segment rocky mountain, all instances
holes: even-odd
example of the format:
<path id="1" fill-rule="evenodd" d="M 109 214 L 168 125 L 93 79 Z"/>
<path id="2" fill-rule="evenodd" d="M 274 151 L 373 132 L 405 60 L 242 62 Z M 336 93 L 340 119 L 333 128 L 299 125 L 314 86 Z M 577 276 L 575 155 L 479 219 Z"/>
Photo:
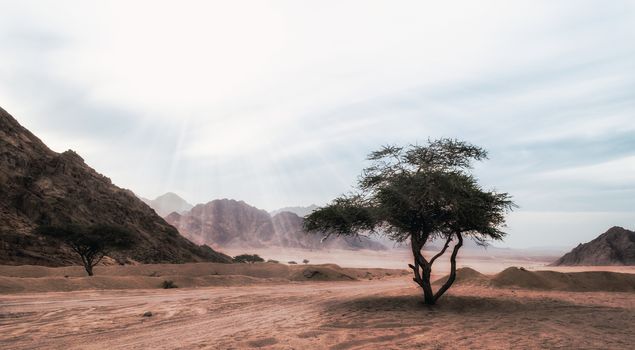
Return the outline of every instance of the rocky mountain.
<path id="1" fill-rule="evenodd" d="M 302 227 L 303 219 L 294 213 L 288 212 L 282 212 L 272 216 L 265 211 L 249 205 L 242 201 L 223 199 L 197 205 L 188 212 L 183 214 L 173 213 L 167 216 L 166 220 L 180 231 L 182 235 L 199 244 L 206 244 L 218 247 L 260 248 L 265 247 L 286 247 L 315 249 L 328 248 L 351 249 L 385 249 L 384 245 L 364 237 L 357 238 L 331 237 L 322 243 L 322 235 L 306 233 Z"/>
<path id="2" fill-rule="evenodd" d="M 241 201 L 223 199 L 209 202 L 205 204 L 198 204 L 189 211 L 183 214 L 173 213 L 167 216 L 166 220 L 180 231 L 183 236 L 198 244 L 213 244 L 220 247 L 245 246 L 250 247 L 261 247 L 270 244 L 274 236 L 273 226 L 270 216 L 266 211 L 255 208 Z"/>
<path id="3" fill-rule="evenodd" d="M 270 216 L 274 216 L 279 213 L 285 212 L 289 212 L 293 213 L 302 218 L 313 212 L 315 210 L 319 207 L 313 204 L 312 205 L 304 207 L 300 206 L 294 207 L 287 207 L 278 209 L 270 212 Z"/>
<path id="4" fill-rule="evenodd" d="M 293 247 L 311 249 L 333 248 L 338 249 L 360 249 L 383 250 L 387 248 L 380 243 L 367 237 L 341 237 L 333 236 L 323 240 L 323 235 L 319 234 L 306 232 L 303 228 L 303 219 L 294 213 L 290 212 L 280 212 L 272 217 L 273 226 L 280 247 Z"/>
<path id="5" fill-rule="evenodd" d="M 635 265 L 635 232 L 619 227 L 612 227 L 607 231 L 588 243 L 580 244 L 570 252 L 566 254 L 552 264 L 553 266 L 566 265 Z"/>
<path id="6" fill-rule="evenodd" d="M 32 232 L 38 225 L 49 224 L 53 225 L 71 223 L 83 225 L 98 224 L 114 224 L 124 226 L 135 234 L 137 243 L 133 249 L 113 254 L 112 258 L 121 261 L 129 260 L 146 263 L 176 263 L 202 261 L 230 262 L 230 258 L 207 247 L 198 246 L 181 236 L 176 229 L 168 224 L 130 191 L 117 187 L 107 178 L 88 166 L 78 154 L 70 150 L 60 154 L 51 150 L 34 135 L 22 126 L 4 110 L 0 108 L 0 264 L 38 264 L 56 266 L 77 263 L 77 258 L 64 246 L 54 245 Z"/>
<path id="7" fill-rule="evenodd" d="M 188 211 L 194 207 L 192 205 L 176 194 L 171 192 L 168 192 L 152 200 L 141 198 L 144 202 L 156 211 L 161 217 L 165 217 L 173 212 L 182 213 Z"/>

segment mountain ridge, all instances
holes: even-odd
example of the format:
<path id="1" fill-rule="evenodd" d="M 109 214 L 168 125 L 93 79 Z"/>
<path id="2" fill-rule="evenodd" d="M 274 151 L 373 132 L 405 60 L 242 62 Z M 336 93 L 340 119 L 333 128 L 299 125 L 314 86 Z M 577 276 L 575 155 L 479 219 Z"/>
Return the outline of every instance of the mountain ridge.
<path id="1" fill-rule="evenodd" d="M 266 211 L 252 206 L 242 201 L 231 199 L 216 199 L 204 204 L 198 204 L 188 212 L 183 214 L 172 213 L 165 217 L 166 221 L 176 227 L 183 236 L 198 244 L 206 244 L 222 248 L 229 247 L 252 248 L 275 247 L 288 247 L 310 249 L 332 248 L 351 249 L 371 249 L 382 250 L 387 248 L 379 243 L 365 237 L 331 237 L 323 241 L 323 235 L 304 232 L 302 225 L 303 219 L 294 213 L 285 211 L 272 216 Z"/>
<path id="2" fill-rule="evenodd" d="M 56 266 L 78 263 L 77 257 L 66 247 L 55 244 L 32 232 L 38 225 L 62 225 L 71 223 L 81 225 L 110 224 L 123 226 L 134 233 L 137 243 L 132 249 L 111 254 L 114 259 L 120 262 L 165 263 L 195 262 L 202 261 L 230 262 L 231 258 L 208 247 L 197 246 L 186 239 L 130 191 L 115 186 L 109 178 L 97 172 L 85 163 L 81 156 L 71 150 L 57 153 L 48 148 L 40 139 L 25 128 L 4 109 L 0 108 L 0 264 L 30 264 Z"/>
<path id="3" fill-rule="evenodd" d="M 595 265 L 599 266 L 608 265 L 635 265 L 635 232 L 623 228 L 618 226 L 614 226 L 591 241 L 579 245 L 550 265 L 555 266 L 586 265 Z"/>
<path id="4" fill-rule="evenodd" d="M 168 215 L 173 212 L 182 213 L 191 210 L 194 206 L 181 197 L 177 194 L 173 192 L 168 192 L 164 194 L 159 196 L 154 199 L 148 199 L 140 197 L 141 200 L 155 210 L 159 216 L 164 217 Z"/>
<path id="5" fill-rule="evenodd" d="M 319 208 L 316 204 L 312 204 L 308 206 L 296 206 L 280 208 L 269 212 L 272 217 L 279 213 L 284 212 L 290 212 L 295 214 L 299 216 L 300 217 L 304 217 L 311 213 L 315 210 Z"/>

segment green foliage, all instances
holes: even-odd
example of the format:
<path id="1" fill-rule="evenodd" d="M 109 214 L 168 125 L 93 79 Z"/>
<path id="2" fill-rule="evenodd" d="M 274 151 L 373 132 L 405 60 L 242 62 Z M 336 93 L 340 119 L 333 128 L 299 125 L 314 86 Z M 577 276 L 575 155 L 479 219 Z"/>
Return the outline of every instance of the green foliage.
<path id="1" fill-rule="evenodd" d="M 407 147 L 385 146 L 367 156 L 372 165 L 364 169 L 358 181 L 356 192 L 336 198 L 328 205 L 314 211 L 304 219 L 304 228 L 309 231 L 320 232 L 327 238 L 330 234 L 351 235 L 381 233 L 398 242 L 409 241 L 413 252 L 414 264 L 409 266 L 414 270 L 414 279 L 423 289 L 426 304 L 433 304 L 454 283 L 456 272 L 456 256 L 463 243 L 464 235 L 483 245 L 488 239 L 501 240 L 506 234 L 501 230 L 505 222 L 505 214 L 515 207 L 509 194 L 484 190 L 470 172 L 473 162 L 487 159 L 487 152 L 481 148 L 462 141 L 450 139 L 431 140 L 424 145 L 411 145 Z M 452 241 L 456 241 L 450 258 L 451 266 L 450 277 L 437 293 L 433 293 L 430 281 L 431 267 L 435 260 L 444 254 Z M 426 243 L 435 238 L 441 238 L 446 242 L 441 250 L 428 261 L 421 252 Z"/>
<path id="2" fill-rule="evenodd" d="M 36 233 L 64 242 L 73 248 L 90 250 L 95 251 L 102 251 L 114 249 L 124 249 L 129 248 L 133 245 L 134 237 L 131 232 L 124 228 L 118 226 L 108 225 L 96 225 L 90 226 L 70 225 L 59 226 L 41 226 L 36 229 Z"/>
<path id="3" fill-rule="evenodd" d="M 164 280 L 161 285 L 161 286 L 163 289 L 167 289 L 178 288 L 178 286 L 171 280 Z"/>
<path id="4" fill-rule="evenodd" d="M 247 254 L 243 254 L 234 257 L 234 262 L 239 263 L 249 263 L 264 262 L 264 259 L 259 256 L 260 255 L 254 254 L 253 255 Z"/>
<path id="5" fill-rule="evenodd" d="M 500 239 L 506 234 L 499 229 L 504 223 L 504 214 L 514 206 L 508 194 L 483 190 L 469 172 L 473 161 L 486 159 L 486 151 L 476 146 L 460 141 L 449 139 L 430 141 L 425 146 L 413 145 L 406 147 L 386 146 L 367 157 L 373 163 L 363 171 L 358 183 L 358 191 L 354 194 L 339 197 L 326 206 L 318 209 L 306 217 L 304 225 L 307 230 L 324 232 L 325 234 L 352 235 L 382 231 L 392 239 L 400 242 L 413 238 L 423 243 L 438 236 L 447 237 L 457 232 L 466 234 L 481 242 L 487 239 Z"/>
<path id="6" fill-rule="evenodd" d="M 61 242 L 67 245 L 80 256 L 88 274 L 92 276 L 92 268 L 100 262 L 103 257 L 113 250 L 127 249 L 133 246 L 135 241 L 132 233 L 126 229 L 118 226 L 108 225 L 100 225 L 84 226 L 68 224 L 70 225 L 50 226 L 39 226 L 34 232 L 38 234 Z"/>
<path id="7" fill-rule="evenodd" d="M 352 196 L 344 196 L 333 200 L 331 204 L 325 207 L 316 210 L 306 217 L 304 221 L 304 226 L 307 231 L 322 231 L 329 235 L 333 233 L 340 234 L 345 234 L 367 230 L 372 230 L 378 223 L 371 207 L 364 198 L 358 195 Z"/>

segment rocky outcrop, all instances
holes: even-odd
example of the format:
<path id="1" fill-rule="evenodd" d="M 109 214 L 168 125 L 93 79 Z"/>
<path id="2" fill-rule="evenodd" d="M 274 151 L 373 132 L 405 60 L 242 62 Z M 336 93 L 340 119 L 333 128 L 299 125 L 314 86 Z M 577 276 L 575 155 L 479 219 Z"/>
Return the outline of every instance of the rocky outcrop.
<path id="1" fill-rule="evenodd" d="M 289 212 L 293 213 L 302 218 L 310 214 L 319 207 L 313 204 L 312 205 L 304 207 L 299 206 L 297 207 L 286 207 L 275 210 L 271 212 L 270 213 L 271 216 L 275 216 L 277 214 L 284 212 Z"/>
<path id="2" fill-rule="evenodd" d="M 188 211 L 194 207 L 192 205 L 176 194 L 171 192 L 168 192 L 152 200 L 141 198 L 144 202 L 152 208 L 162 217 L 164 217 L 174 212 L 178 213 L 182 213 Z"/>
<path id="3" fill-rule="evenodd" d="M 387 248 L 383 245 L 367 237 L 362 236 L 354 237 L 334 236 L 324 239 L 323 234 L 306 232 L 303 228 L 303 219 L 294 213 L 290 212 L 282 212 L 273 216 L 272 220 L 279 245 L 283 247 L 294 247 L 310 249 L 321 249 L 325 248 L 338 249 L 360 249 L 383 250 Z"/>
<path id="4" fill-rule="evenodd" d="M 267 212 L 251 206 L 242 201 L 222 199 L 212 201 L 205 204 L 198 204 L 188 212 L 181 214 L 173 213 L 167 216 L 166 220 L 180 231 L 183 236 L 198 244 L 210 244 L 221 247 L 262 247 L 268 245 L 274 237 L 274 231 L 270 216 Z"/>
<path id="5" fill-rule="evenodd" d="M 90 168 L 76 152 L 70 150 L 60 154 L 52 151 L 34 135 L 22 126 L 7 112 L 0 108 L 0 264 L 39 264 L 55 266 L 77 263 L 76 256 L 62 246 L 56 246 L 31 232 L 39 225 L 52 225 L 72 223 L 81 225 L 102 224 L 114 224 L 124 226 L 135 234 L 137 243 L 134 248 L 113 254 L 113 258 L 122 261 L 130 260 L 147 263 L 174 263 L 204 261 L 229 262 L 230 258 L 207 247 L 199 247 L 181 236 L 176 229 L 168 224 L 130 191 L 114 186 L 110 179 Z"/>
<path id="6" fill-rule="evenodd" d="M 553 266 L 568 265 L 635 265 L 635 232 L 619 227 L 613 227 L 595 239 L 587 243 L 579 245 L 570 252 L 566 254 L 552 264 Z"/>
<path id="7" fill-rule="evenodd" d="M 260 248 L 265 247 L 286 247 L 312 249 L 334 248 L 341 249 L 372 249 L 377 250 L 386 249 L 383 245 L 366 237 L 333 237 L 323 240 L 323 236 L 319 234 L 309 233 L 303 230 L 303 219 L 292 212 L 282 212 L 271 217 L 266 211 L 253 207 L 242 201 L 222 199 L 212 201 L 206 204 L 200 204 L 184 214 L 173 213 L 167 216 L 166 220 L 180 231 L 182 235 L 199 244 L 206 244 L 218 247 Z"/>

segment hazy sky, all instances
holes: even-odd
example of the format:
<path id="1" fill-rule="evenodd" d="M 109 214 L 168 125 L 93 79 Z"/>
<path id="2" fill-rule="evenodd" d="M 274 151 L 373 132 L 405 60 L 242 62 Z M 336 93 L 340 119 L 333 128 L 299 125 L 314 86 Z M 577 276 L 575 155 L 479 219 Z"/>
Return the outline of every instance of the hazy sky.
<path id="1" fill-rule="evenodd" d="M 114 183 L 150 198 L 171 190 L 194 204 L 224 197 L 239 199 L 268 210 L 291 205 L 322 204 L 349 190 L 365 164 L 365 155 L 383 144 L 421 143 L 429 138 L 456 137 L 488 148 L 491 157 L 475 170 L 486 187 L 511 193 L 520 207 L 509 219 L 507 246 L 520 247 L 553 245 L 570 246 L 587 241 L 613 225 L 635 227 L 635 1 L 470 1 L 462 2 L 386 1 L 229 1 L 222 2 L 154 1 L 0 1 L 0 105 L 56 151 L 77 150 L 92 167 L 110 177 Z"/>

